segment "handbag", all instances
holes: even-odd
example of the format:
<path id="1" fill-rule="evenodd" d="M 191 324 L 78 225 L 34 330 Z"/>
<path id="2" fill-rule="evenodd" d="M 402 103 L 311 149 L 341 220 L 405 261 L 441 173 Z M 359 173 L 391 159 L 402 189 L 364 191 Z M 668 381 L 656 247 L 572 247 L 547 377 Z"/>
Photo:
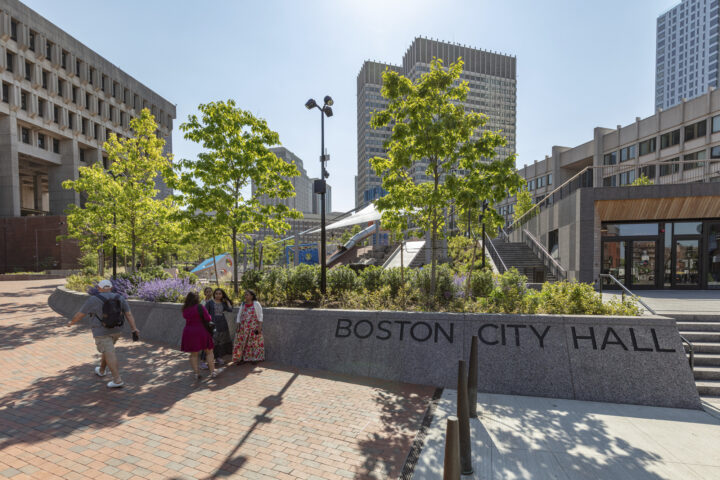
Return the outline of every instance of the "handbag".
<path id="1" fill-rule="evenodd" d="M 201 321 L 204 327 L 211 336 L 214 336 L 215 332 L 215 326 L 214 322 L 205 320 L 204 313 L 201 305 L 199 303 L 198 305 L 198 312 L 200 316 Z"/>

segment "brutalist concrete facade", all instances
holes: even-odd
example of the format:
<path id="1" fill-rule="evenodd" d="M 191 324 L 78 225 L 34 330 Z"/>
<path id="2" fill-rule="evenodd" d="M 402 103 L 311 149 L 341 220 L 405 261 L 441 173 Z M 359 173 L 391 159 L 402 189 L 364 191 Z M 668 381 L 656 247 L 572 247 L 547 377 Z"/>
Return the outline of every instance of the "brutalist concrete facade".
<path id="1" fill-rule="evenodd" d="M 80 199 L 77 193 L 62 188 L 62 181 L 78 178 L 78 167 L 108 161 L 102 145 L 112 132 L 123 137 L 130 136 L 129 121 L 147 107 L 158 122 L 158 133 L 166 142 L 166 153 L 172 152 L 171 131 L 176 113 L 175 106 L 34 11 L 16 0 L 4 0 L 0 5 L 0 80 L 2 84 L 0 107 L 0 217 L 15 217 L 30 215 L 61 215 L 69 204 L 78 204 Z M 167 187 L 161 185 L 161 195 L 168 195 Z"/>
<path id="2" fill-rule="evenodd" d="M 357 77 L 357 107 L 358 171 L 355 181 L 356 208 L 383 196 L 381 180 L 371 168 L 369 161 L 372 157 L 385 155 L 384 143 L 390 136 L 391 128 L 375 130 L 369 124 L 373 111 L 386 108 L 388 102 L 381 96 L 382 74 L 387 68 L 415 80 L 428 71 L 433 58 L 441 59 L 446 67 L 461 57 L 464 63 L 464 70 L 460 79 L 469 83 L 468 98 L 463 104 L 467 112 L 485 113 L 488 117 L 487 130 L 501 131 L 507 139 L 507 146 L 496 151 L 503 158 L 516 152 L 516 58 L 512 56 L 491 52 L 462 45 L 419 37 L 413 41 L 403 57 L 402 66 L 372 61 L 365 61 Z M 426 167 L 418 163 L 411 174 L 416 182 L 427 181 Z"/>

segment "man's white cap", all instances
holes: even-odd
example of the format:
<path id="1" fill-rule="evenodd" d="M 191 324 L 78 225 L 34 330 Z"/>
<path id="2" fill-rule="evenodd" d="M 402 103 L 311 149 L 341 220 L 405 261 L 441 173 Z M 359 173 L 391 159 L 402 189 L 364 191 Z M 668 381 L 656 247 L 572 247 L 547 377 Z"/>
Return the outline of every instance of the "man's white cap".
<path id="1" fill-rule="evenodd" d="M 99 288 L 110 288 L 112 287 L 112 283 L 110 280 L 104 279 L 99 282 L 98 285 Z"/>

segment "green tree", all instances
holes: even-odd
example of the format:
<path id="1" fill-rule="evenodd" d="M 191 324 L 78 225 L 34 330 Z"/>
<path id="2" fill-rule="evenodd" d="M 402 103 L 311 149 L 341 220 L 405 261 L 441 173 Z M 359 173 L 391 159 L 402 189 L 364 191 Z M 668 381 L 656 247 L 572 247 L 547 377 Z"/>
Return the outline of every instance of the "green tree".
<path id="1" fill-rule="evenodd" d="M 113 133 L 103 147 L 108 154 L 110 165 L 107 172 L 98 162 L 88 167 L 81 167 L 78 180 L 63 181 L 63 188 L 76 190 L 86 196 L 85 206 L 81 208 L 75 205 L 70 206 L 67 212 L 70 236 L 79 235 L 84 231 L 93 233 L 95 238 L 102 238 L 108 246 L 125 247 L 131 250 L 132 267 L 134 272 L 139 247 L 148 250 L 159 243 L 164 247 L 173 242 L 172 232 L 173 226 L 170 217 L 175 207 L 170 199 L 163 200 L 156 198 L 159 191 L 156 185 L 161 173 L 168 170 L 172 161 L 171 155 L 163 155 L 165 141 L 155 135 L 157 124 L 148 109 L 143 109 L 139 116 L 129 122 L 134 137 L 120 139 Z"/>
<path id="2" fill-rule="evenodd" d="M 630 185 L 631 186 L 636 186 L 651 185 L 655 183 L 645 175 L 641 175 L 635 179 Z"/>
<path id="3" fill-rule="evenodd" d="M 204 149 L 195 160 L 183 160 L 175 165 L 175 175 L 170 177 L 170 185 L 177 190 L 177 197 L 189 212 L 212 215 L 215 230 L 230 238 L 233 248 L 233 270 L 234 290 L 238 295 L 238 241 L 249 241 L 251 234 L 265 226 L 280 235 L 290 229 L 287 218 L 301 218 L 301 213 L 284 205 L 265 205 L 260 202 L 261 197 L 276 198 L 288 198 L 296 195 L 289 177 L 300 175 L 295 165 L 282 161 L 268 147 L 279 144 L 279 135 L 270 129 L 265 120 L 257 118 L 249 112 L 238 108 L 233 100 L 201 104 L 198 108 L 201 115 L 190 115 L 188 121 L 180 126 L 185 138 L 201 144 Z M 248 193 L 251 181 L 254 185 L 253 191 Z"/>
<path id="4" fill-rule="evenodd" d="M 370 123 L 373 128 L 392 128 L 390 139 L 386 142 L 387 158 L 375 157 L 370 162 L 377 175 L 382 176 L 382 185 L 387 194 L 376 201 L 385 228 L 393 232 L 405 231 L 408 224 L 413 224 L 430 233 L 431 249 L 431 297 L 435 294 L 438 241 L 443 234 L 444 220 L 443 210 L 453 200 L 460 210 L 478 212 L 483 200 L 498 201 L 494 199 L 501 191 L 503 199 L 510 187 L 518 184 L 517 174 L 513 171 L 515 157 L 509 157 L 498 164 L 488 164 L 488 160 L 495 155 L 495 148 L 506 143 L 499 133 L 484 130 L 487 120 L 485 115 L 477 113 L 466 113 L 461 103 L 466 100 L 469 88 L 467 82 L 459 82 L 463 64 L 461 59 L 444 69 L 441 59 L 433 59 L 429 70 L 415 82 L 389 69 L 383 75 L 382 95 L 390 101 L 386 109 L 374 113 Z M 429 180 L 415 184 L 410 171 L 419 166 Z M 455 176 L 455 171 L 461 171 L 463 175 Z"/>
<path id="5" fill-rule="evenodd" d="M 517 192 L 517 202 L 514 208 L 513 219 L 515 223 L 516 222 L 523 217 L 525 221 L 531 218 L 536 214 L 534 213 L 529 213 L 526 215 L 524 215 L 535 207 L 535 204 L 533 202 L 532 196 L 527 189 L 523 188 Z"/>

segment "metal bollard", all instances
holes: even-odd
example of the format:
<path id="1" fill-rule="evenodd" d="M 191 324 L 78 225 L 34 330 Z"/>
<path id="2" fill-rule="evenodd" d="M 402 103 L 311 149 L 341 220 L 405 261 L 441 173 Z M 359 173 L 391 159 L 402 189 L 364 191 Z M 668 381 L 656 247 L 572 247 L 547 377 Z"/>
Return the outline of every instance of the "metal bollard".
<path id="1" fill-rule="evenodd" d="M 471 418 L 477 418 L 477 396 L 478 362 L 478 337 L 473 335 L 471 342 L 471 346 L 468 373 L 468 394 L 469 416 Z"/>
<path id="2" fill-rule="evenodd" d="M 460 472 L 459 435 L 458 424 L 458 418 L 455 416 L 450 416 L 447 420 L 443 475 L 443 480 L 460 480 L 461 477 Z"/>
<path id="3" fill-rule="evenodd" d="M 457 414 L 459 423 L 459 435 L 460 455 L 461 473 L 464 475 L 469 475 L 473 473 L 471 453 L 468 402 L 467 380 L 465 364 L 465 360 L 460 360 L 458 370 Z"/>

